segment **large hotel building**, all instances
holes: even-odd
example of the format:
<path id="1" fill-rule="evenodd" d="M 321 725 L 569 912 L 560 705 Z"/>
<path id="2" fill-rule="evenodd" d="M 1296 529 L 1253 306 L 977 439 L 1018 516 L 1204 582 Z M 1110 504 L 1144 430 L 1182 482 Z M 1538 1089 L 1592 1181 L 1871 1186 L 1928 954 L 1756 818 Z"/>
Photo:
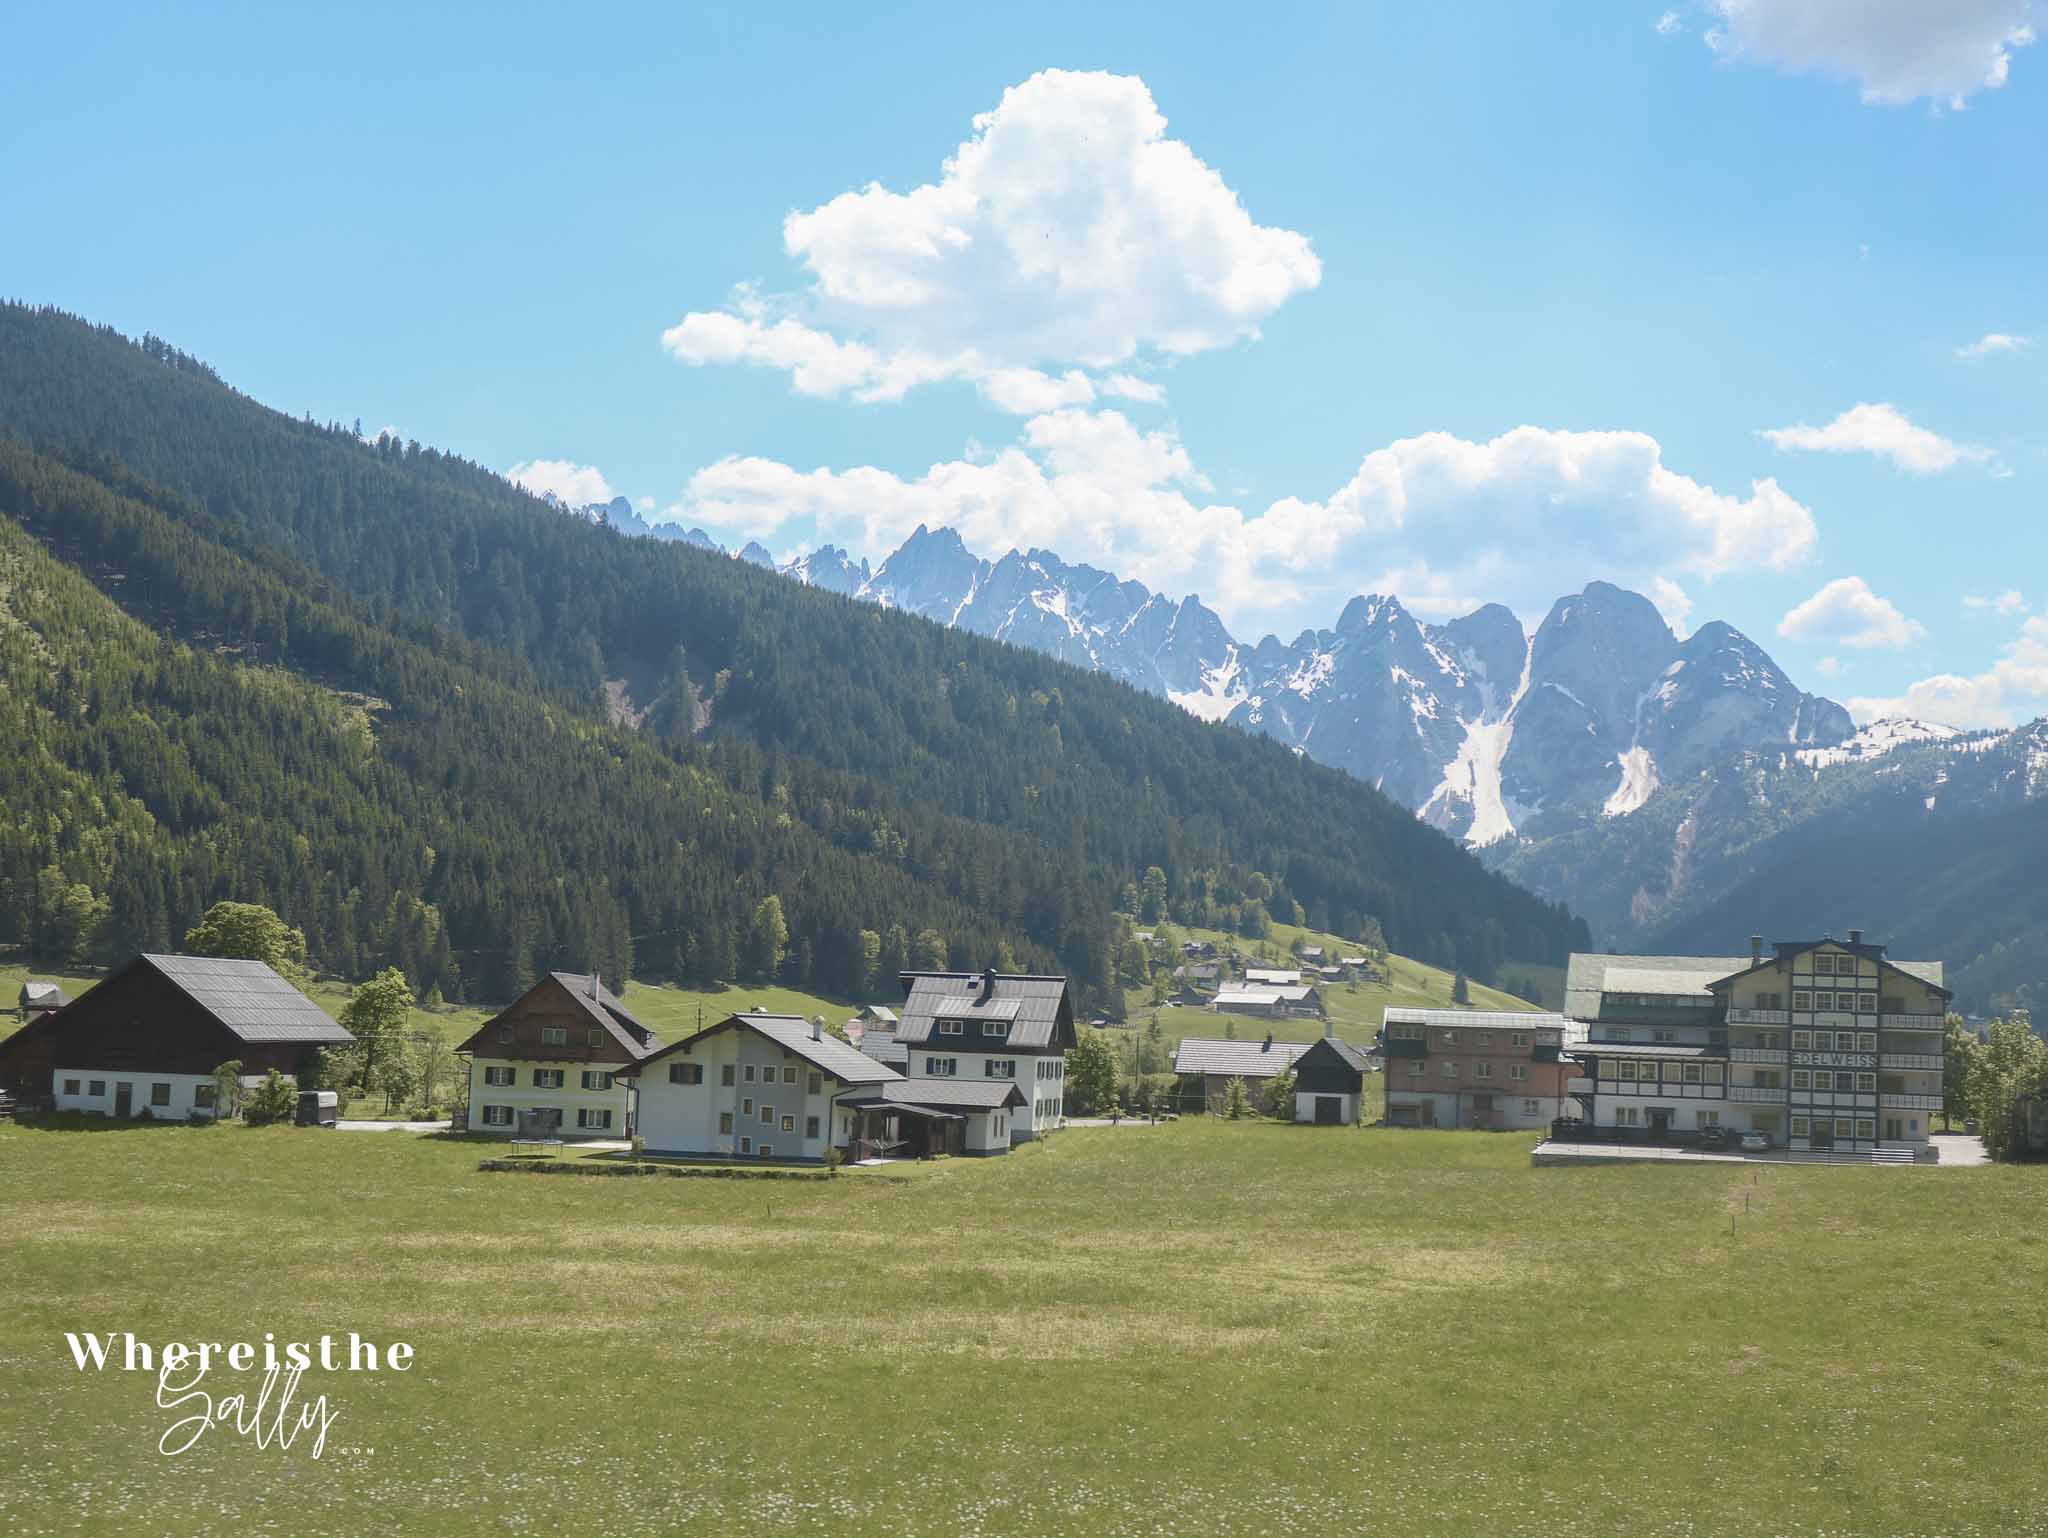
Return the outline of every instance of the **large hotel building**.
<path id="1" fill-rule="evenodd" d="M 1943 1101 L 1943 1024 L 1949 998 L 1940 962 L 1895 961 L 1852 929 L 1846 939 L 1779 942 L 1766 955 L 1761 936 L 1752 937 L 1749 957 L 1572 955 L 1567 973 L 1565 1013 L 1587 1031 L 1569 1050 L 1580 1071 L 1567 1086 L 1585 1121 L 1600 1128 L 1639 1129 L 1647 1136 L 1720 1127 L 1766 1133 L 1773 1145 L 1798 1150 L 1922 1150 Z"/>

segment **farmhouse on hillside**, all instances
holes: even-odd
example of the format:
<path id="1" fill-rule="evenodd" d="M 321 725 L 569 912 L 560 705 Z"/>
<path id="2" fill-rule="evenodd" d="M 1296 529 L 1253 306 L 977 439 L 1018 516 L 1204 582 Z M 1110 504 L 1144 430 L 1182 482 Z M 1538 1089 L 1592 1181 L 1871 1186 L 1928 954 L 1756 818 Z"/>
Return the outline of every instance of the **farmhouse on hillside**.
<path id="1" fill-rule="evenodd" d="M 1943 1105 L 1944 1020 L 1950 996 L 1941 962 L 1896 961 L 1852 928 L 1844 939 L 1780 941 L 1766 954 L 1761 935 L 1752 935 L 1749 955 L 1709 957 L 1574 954 L 1566 972 L 1566 1011 L 1586 1028 L 1587 1039 L 1571 1049 L 1583 1068 L 1570 1087 L 1585 1122 L 1613 1137 L 1695 1136 L 1709 1128 L 1762 1133 L 1774 1144 L 1797 1150 L 1924 1153 L 1935 1112 Z"/>
<path id="2" fill-rule="evenodd" d="M 1067 981 L 1063 976 L 998 973 L 992 968 L 981 973 L 905 972 L 902 976 L 906 992 L 897 1040 L 907 1051 L 907 1074 L 921 1078 L 1007 1079 L 1018 1083 L 1025 1093 L 1025 1110 L 1007 1123 L 1011 1142 L 1027 1141 L 1059 1127 L 1064 1114 L 1064 1053 L 1077 1042 Z"/>
<path id="3" fill-rule="evenodd" d="M 659 1049 L 662 1043 L 651 1029 L 639 1022 L 596 976 L 551 972 L 512 1004 L 486 1022 L 454 1051 L 470 1058 L 468 1124 L 471 1131 L 599 1139 L 632 1135 L 630 1089 L 618 1076 Z"/>
<path id="4" fill-rule="evenodd" d="M 1361 1120 L 1364 1076 L 1368 1067 L 1368 1054 L 1334 1036 L 1334 1025 L 1326 1025 L 1324 1035 L 1294 1060 L 1295 1082 L 1294 1121 L 1322 1125 L 1355 1125 Z"/>
<path id="5" fill-rule="evenodd" d="M 798 1017 L 751 1012 L 735 1015 L 651 1054 L 621 1073 L 638 1083 L 638 1124 L 647 1152 L 693 1158 L 820 1162 L 833 1147 L 849 1155 L 999 1154 L 1010 1150 L 1013 1118 L 1028 1104 L 1013 1078 L 906 1078 L 819 1027 Z"/>
<path id="6" fill-rule="evenodd" d="M 1313 985 L 1223 988 L 1206 1002 L 1211 1011 L 1274 1018 L 1320 1017 L 1325 1011 L 1320 993 Z"/>
<path id="7" fill-rule="evenodd" d="M 1544 1129 L 1569 1110 L 1566 1085 L 1574 1070 L 1564 1054 L 1568 1041 L 1578 1032 L 1563 1014 L 1389 1006 L 1384 1013 L 1381 1049 L 1386 1068 L 1386 1122 L 1392 1126 L 1480 1129 Z"/>
<path id="8" fill-rule="evenodd" d="M 1302 972 L 1298 969 L 1247 967 L 1243 970 L 1242 981 L 1248 987 L 1293 987 L 1301 984 Z"/>
<path id="9" fill-rule="evenodd" d="M 38 1014 L 63 1007 L 71 1001 L 56 982 L 30 978 L 23 983 L 18 996 L 18 1014 L 24 1022 Z"/>
<path id="10" fill-rule="evenodd" d="M 1276 1042 L 1270 1033 L 1261 1041 L 1184 1038 L 1177 1047 L 1173 1072 L 1183 1080 L 1198 1078 L 1204 1104 L 1212 1109 L 1220 1109 L 1232 1079 L 1243 1079 L 1248 1093 L 1256 1100 L 1267 1081 L 1286 1071 L 1310 1047 L 1308 1043 Z"/>
<path id="11" fill-rule="evenodd" d="M 132 1118 L 187 1120 L 216 1114 L 214 1070 L 226 1062 L 240 1060 L 244 1088 L 257 1084 L 272 1070 L 299 1080 L 310 1075 L 321 1048 L 347 1045 L 354 1037 L 270 967 L 259 961 L 142 954 L 60 1009 L 43 1012 L 0 1045 L 0 1085 L 33 1102 L 47 1098 L 56 1109 Z"/>

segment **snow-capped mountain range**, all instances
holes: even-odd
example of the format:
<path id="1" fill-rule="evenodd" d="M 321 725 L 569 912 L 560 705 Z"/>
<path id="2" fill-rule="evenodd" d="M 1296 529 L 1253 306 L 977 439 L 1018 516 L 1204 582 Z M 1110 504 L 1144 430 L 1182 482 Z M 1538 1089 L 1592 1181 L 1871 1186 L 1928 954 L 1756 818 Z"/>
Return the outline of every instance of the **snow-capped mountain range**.
<path id="1" fill-rule="evenodd" d="M 1196 595 L 1174 600 L 1090 566 L 1069 564 L 1048 550 L 1013 551 L 992 562 L 971 553 L 955 530 L 920 527 L 877 568 L 827 545 L 775 568 L 794 580 L 1038 650 L 1169 698 L 1200 717 L 1267 733 L 1317 760 L 1367 779 L 1435 825 L 1475 846 L 1637 810 L 1661 784 L 1751 747 L 1832 750 L 1856 733 L 1844 707 L 1798 690 L 1763 650 L 1726 624 L 1709 623 L 1681 642 L 1646 598 L 1599 581 L 1557 602 L 1533 635 L 1497 603 L 1439 625 L 1421 621 L 1391 595 L 1355 597 L 1331 627 L 1244 645 Z M 639 533 L 624 499 L 583 514 Z M 768 566 L 769 552 L 752 543 L 739 557 Z"/>

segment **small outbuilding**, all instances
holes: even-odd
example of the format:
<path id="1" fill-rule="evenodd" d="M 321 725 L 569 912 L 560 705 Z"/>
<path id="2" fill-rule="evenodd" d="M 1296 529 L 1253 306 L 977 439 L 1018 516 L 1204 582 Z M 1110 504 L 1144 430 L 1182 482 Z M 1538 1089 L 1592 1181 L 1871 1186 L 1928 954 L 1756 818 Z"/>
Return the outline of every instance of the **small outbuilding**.
<path id="1" fill-rule="evenodd" d="M 1332 1027 L 1326 1027 L 1324 1036 L 1295 1059 L 1295 1122 L 1322 1125 L 1357 1125 L 1362 1118 L 1363 1079 L 1368 1066 L 1367 1053 L 1337 1038 Z"/>
<path id="2" fill-rule="evenodd" d="M 25 981 L 18 995 L 18 1013 L 25 1022 L 39 1015 L 63 1007 L 71 1001 L 56 982 L 31 978 Z"/>

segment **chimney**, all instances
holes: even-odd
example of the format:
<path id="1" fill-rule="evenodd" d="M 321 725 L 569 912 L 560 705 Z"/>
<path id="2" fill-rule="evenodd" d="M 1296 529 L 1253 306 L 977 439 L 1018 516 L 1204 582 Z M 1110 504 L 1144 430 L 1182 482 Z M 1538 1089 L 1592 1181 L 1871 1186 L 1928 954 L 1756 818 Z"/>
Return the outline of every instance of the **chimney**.
<path id="1" fill-rule="evenodd" d="M 1852 947 L 1860 946 L 1862 942 L 1863 932 L 1860 928 L 1852 928 L 1847 931 L 1848 944 Z"/>
<path id="2" fill-rule="evenodd" d="M 823 1032 L 823 1016 L 814 1014 L 810 1022 L 810 1034 L 813 1041 L 821 1040 Z"/>
<path id="3" fill-rule="evenodd" d="M 1326 1020 L 1323 1033 L 1326 1038 L 1334 1038 L 1334 1020 Z"/>
<path id="4" fill-rule="evenodd" d="M 997 975 L 996 970 L 991 966 L 986 968 L 982 976 L 983 987 L 980 1001 L 985 1002 L 993 997 Z"/>
<path id="5" fill-rule="evenodd" d="M 600 984 L 598 966 L 593 962 L 592 968 L 589 978 L 589 996 L 594 1001 L 599 998 Z"/>
<path id="6" fill-rule="evenodd" d="M 1274 1040 L 1272 1033 L 1268 1032 L 1265 1037 L 1261 1048 L 1262 1052 L 1270 1051 Z"/>
<path id="7" fill-rule="evenodd" d="M 1763 938 L 1761 934 L 1753 934 L 1750 938 L 1751 950 L 1751 967 L 1761 965 L 1763 946 Z"/>

